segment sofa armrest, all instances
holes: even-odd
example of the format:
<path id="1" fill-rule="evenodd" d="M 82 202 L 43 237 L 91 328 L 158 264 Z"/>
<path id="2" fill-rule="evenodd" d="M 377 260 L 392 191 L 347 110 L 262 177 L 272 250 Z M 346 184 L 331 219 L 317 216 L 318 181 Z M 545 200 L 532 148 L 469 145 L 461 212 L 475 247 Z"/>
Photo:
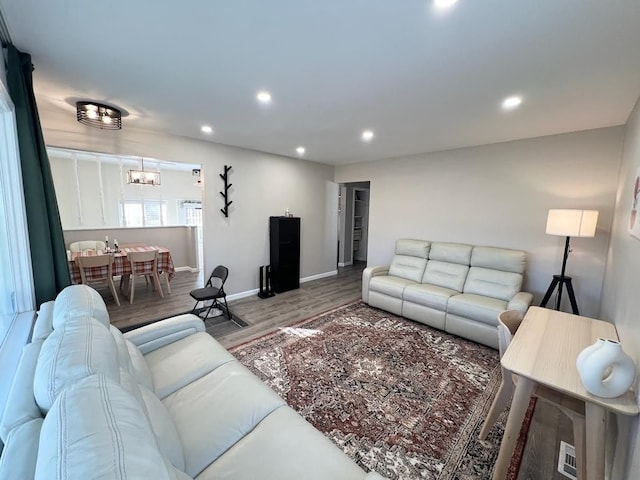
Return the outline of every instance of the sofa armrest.
<path id="1" fill-rule="evenodd" d="M 129 340 L 137 346 L 143 354 L 147 353 L 196 333 L 205 331 L 204 321 L 201 318 L 193 314 L 185 314 L 158 321 L 124 333 L 124 337 Z"/>
<path id="2" fill-rule="evenodd" d="M 371 279 L 375 276 L 380 275 L 387 275 L 389 271 L 390 265 L 382 265 L 380 266 L 374 266 L 365 268 L 362 275 L 362 301 L 368 304 L 369 290 L 369 283 Z"/>
<path id="3" fill-rule="evenodd" d="M 524 315 L 529 307 L 533 299 L 533 294 L 526 292 L 518 292 L 509 302 L 507 308 L 509 310 L 515 310 L 520 311 Z"/>

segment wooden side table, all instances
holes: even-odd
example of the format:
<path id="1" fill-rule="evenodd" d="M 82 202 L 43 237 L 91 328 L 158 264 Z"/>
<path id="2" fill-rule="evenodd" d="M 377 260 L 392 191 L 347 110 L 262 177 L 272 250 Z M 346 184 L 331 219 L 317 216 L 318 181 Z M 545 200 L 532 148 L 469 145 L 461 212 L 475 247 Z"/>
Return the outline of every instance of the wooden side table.
<path id="1" fill-rule="evenodd" d="M 531 306 L 501 361 L 505 368 L 519 376 L 493 476 L 493 480 L 504 480 L 531 394 L 537 384 L 558 391 L 585 402 L 586 440 L 586 477 L 590 480 L 604 480 L 605 458 L 605 429 L 607 412 L 634 417 L 639 412 L 634 393 L 630 390 L 620 397 L 609 399 L 594 396 L 587 392 L 581 382 L 576 366 L 576 358 L 583 349 L 595 342 L 598 337 L 619 340 L 614 324 L 603 321 L 538 307 Z"/>

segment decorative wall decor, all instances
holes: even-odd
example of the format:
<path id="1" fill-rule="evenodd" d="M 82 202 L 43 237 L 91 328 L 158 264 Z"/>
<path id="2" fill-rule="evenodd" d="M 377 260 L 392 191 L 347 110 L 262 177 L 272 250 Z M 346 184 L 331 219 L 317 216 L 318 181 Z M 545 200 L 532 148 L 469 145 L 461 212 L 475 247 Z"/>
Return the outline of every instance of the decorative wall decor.
<path id="1" fill-rule="evenodd" d="M 633 198 L 632 199 L 632 204 L 629 219 L 629 233 L 636 238 L 640 240 L 640 217 L 637 212 L 640 207 L 640 168 L 637 169 L 636 175 L 634 179 L 634 183 L 632 191 Z"/>
<path id="2" fill-rule="evenodd" d="M 224 200 L 224 207 L 220 211 L 224 214 L 225 218 L 229 216 L 229 206 L 233 203 L 229 198 L 229 189 L 231 188 L 232 184 L 228 182 L 229 178 L 229 171 L 233 168 L 230 166 L 224 165 L 224 171 L 222 174 L 218 174 L 224 183 L 224 192 L 220 191 L 220 193 Z"/>

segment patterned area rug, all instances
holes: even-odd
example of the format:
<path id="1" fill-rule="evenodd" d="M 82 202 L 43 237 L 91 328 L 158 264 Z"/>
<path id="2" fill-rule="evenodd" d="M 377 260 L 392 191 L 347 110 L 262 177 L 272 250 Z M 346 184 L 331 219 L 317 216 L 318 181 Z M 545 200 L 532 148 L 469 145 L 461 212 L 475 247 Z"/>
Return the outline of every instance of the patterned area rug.
<path id="1" fill-rule="evenodd" d="M 287 401 L 289 405 L 330 438 L 365 470 L 373 470 L 392 479 L 489 479 L 498 453 L 506 416 L 502 415 L 485 442 L 480 442 L 477 437 L 501 378 L 497 351 L 370 307 L 358 301 L 230 349 L 239 360 Z"/>

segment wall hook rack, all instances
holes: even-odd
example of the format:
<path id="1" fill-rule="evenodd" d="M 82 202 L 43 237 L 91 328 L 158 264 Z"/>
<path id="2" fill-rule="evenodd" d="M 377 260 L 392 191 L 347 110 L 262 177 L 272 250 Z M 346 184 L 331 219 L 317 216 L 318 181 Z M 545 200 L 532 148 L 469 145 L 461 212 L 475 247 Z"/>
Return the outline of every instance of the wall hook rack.
<path id="1" fill-rule="evenodd" d="M 229 207 L 233 202 L 229 198 L 229 189 L 231 188 L 232 184 L 228 182 L 229 178 L 229 171 L 233 168 L 230 166 L 224 165 L 224 173 L 218 175 L 223 180 L 224 184 L 224 192 L 220 191 L 220 193 L 224 200 L 224 207 L 220 211 L 224 214 L 225 218 L 229 216 Z"/>

